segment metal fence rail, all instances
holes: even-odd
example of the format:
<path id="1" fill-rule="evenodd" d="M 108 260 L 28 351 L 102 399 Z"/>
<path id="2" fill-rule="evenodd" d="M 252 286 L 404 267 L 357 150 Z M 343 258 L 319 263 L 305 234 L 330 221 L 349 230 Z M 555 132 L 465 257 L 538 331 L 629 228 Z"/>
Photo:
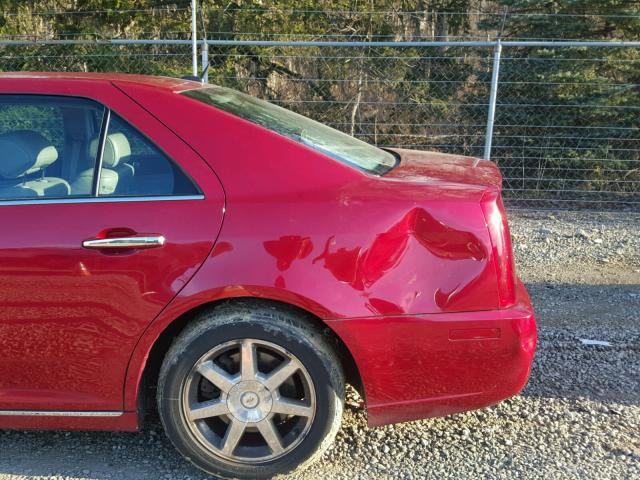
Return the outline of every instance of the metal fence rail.
<path id="1" fill-rule="evenodd" d="M 640 42 L 470 41 L 453 42 L 279 41 L 199 40 L 198 45 L 212 83 L 234 87 L 282 105 L 381 146 L 426 149 L 490 158 L 500 166 L 505 179 L 505 193 L 511 207 L 619 209 L 640 210 L 640 77 Z M 39 42 L 21 41 L 0 41 L 0 71 L 115 71 L 179 76 L 192 73 L 192 46 L 190 40 L 68 40 Z"/>

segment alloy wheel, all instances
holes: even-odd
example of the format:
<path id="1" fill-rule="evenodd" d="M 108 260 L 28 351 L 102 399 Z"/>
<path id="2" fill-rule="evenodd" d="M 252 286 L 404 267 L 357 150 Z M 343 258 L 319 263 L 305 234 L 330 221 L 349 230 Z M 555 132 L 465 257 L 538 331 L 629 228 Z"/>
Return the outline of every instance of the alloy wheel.
<path id="1" fill-rule="evenodd" d="M 276 344 L 256 339 L 238 339 L 214 347 L 197 361 L 184 381 L 182 388 L 182 411 L 188 427 L 198 441 L 213 454 L 226 460 L 246 464 L 256 464 L 274 460 L 287 454 L 302 442 L 310 430 L 316 411 L 316 396 L 311 378 L 304 366 L 294 355 Z"/>

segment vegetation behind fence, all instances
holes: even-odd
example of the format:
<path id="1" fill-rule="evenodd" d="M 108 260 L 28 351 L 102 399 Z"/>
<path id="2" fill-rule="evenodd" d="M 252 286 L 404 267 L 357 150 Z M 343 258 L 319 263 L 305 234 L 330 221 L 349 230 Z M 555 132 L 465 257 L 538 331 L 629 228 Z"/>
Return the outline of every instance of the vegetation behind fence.
<path id="1" fill-rule="evenodd" d="M 552 11 L 542 9 L 544 2 L 520 1 L 476 2 L 459 0 L 435 2 L 378 2 L 354 5 L 350 2 L 270 2 L 269 9 L 256 2 L 201 2 L 198 18 L 198 38 L 212 40 L 208 53 L 210 82 L 234 87 L 280 104 L 376 144 L 483 156 L 496 37 L 508 41 L 517 39 L 634 41 L 640 39 L 640 13 L 636 4 L 603 1 L 563 2 Z M 502 169 L 510 204 L 517 207 L 624 209 L 638 210 L 640 202 L 640 47 L 521 43 L 504 47 L 501 59 L 491 157 Z M 109 2 L 88 1 L 75 11 L 64 10 L 66 2 L 8 2 L 0 32 L 6 43 L 0 43 L 0 71 L 114 71 L 178 76 L 191 73 L 190 43 L 146 45 L 99 43 L 106 39 L 151 38 L 188 40 L 191 10 L 186 2 L 118 2 L 119 11 L 101 7 Z M 246 44 L 245 40 L 280 40 L 280 44 Z M 35 40 L 53 42 L 63 39 L 76 43 L 27 43 Z M 449 42 L 402 45 L 387 42 L 435 42 Z M 468 39 L 489 41 L 460 45 Z M 18 40 L 28 42 L 20 46 L 6 42 Z M 337 43 L 303 44 L 310 40 Z"/>

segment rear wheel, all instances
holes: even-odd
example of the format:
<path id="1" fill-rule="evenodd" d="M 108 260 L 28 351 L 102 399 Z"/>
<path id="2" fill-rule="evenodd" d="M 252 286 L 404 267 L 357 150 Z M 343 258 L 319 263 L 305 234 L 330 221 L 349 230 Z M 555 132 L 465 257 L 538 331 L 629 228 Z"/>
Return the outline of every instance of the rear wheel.
<path id="1" fill-rule="evenodd" d="M 211 474 L 224 477 L 268 477 L 302 468 L 320 456 L 332 441 L 340 424 L 344 391 L 344 377 L 336 356 L 324 337 L 295 314 L 267 307 L 251 308 L 247 305 L 219 307 L 202 315 L 180 335 L 167 354 L 161 369 L 158 387 L 158 407 L 165 431 L 178 450 L 195 465 Z"/>

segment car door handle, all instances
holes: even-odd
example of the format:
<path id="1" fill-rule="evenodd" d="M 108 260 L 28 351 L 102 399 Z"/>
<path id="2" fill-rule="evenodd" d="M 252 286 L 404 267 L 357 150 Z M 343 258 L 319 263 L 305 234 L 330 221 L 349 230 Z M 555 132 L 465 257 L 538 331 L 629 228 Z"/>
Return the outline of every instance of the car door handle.
<path id="1" fill-rule="evenodd" d="M 160 235 L 138 235 L 134 236 L 115 237 L 103 238 L 96 238 L 84 240 L 82 243 L 82 247 L 89 249 L 144 249 L 160 247 L 164 245 L 166 240 L 164 236 Z"/>

